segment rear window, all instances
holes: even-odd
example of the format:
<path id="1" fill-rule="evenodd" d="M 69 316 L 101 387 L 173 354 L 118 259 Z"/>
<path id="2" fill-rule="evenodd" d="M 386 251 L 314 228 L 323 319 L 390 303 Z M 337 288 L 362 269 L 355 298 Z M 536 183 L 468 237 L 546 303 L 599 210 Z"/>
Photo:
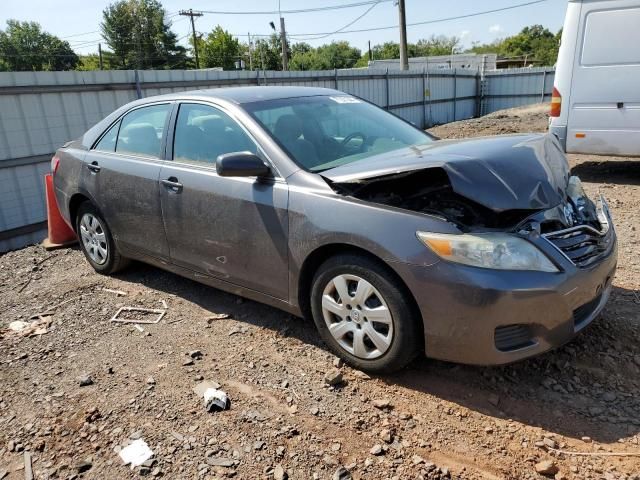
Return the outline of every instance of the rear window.
<path id="1" fill-rule="evenodd" d="M 629 8 L 627 9 L 594 11 L 587 14 L 585 24 L 581 60 L 581 66 L 604 66 L 640 64 L 640 8 Z"/>

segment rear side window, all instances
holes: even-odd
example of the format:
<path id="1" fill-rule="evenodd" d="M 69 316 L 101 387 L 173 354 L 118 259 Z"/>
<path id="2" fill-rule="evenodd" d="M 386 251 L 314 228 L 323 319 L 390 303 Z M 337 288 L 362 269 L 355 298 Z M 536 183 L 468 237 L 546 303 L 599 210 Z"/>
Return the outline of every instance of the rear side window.
<path id="1" fill-rule="evenodd" d="M 160 157 L 165 124 L 171 107 L 169 104 L 162 104 L 139 108 L 129 113 L 122 119 L 116 142 L 116 152 L 156 158 Z"/>
<path id="2" fill-rule="evenodd" d="M 97 150 L 107 152 L 115 152 L 118 129 L 120 122 L 113 125 L 96 145 L 95 148 Z"/>
<path id="3" fill-rule="evenodd" d="M 581 64 L 585 66 L 596 66 L 640 64 L 640 8 L 627 8 L 629 9 L 595 11 L 587 14 L 584 30 L 584 36 L 581 59 Z"/>
<path id="4" fill-rule="evenodd" d="M 219 155 L 236 152 L 247 151 L 257 154 L 257 146 L 235 120 L 219 109 L 206 105 L 185 103 L 180 106 L 176 123 L 173 153 L 173 159 L 184 163 L 207 164 L 213 164 Z"/>

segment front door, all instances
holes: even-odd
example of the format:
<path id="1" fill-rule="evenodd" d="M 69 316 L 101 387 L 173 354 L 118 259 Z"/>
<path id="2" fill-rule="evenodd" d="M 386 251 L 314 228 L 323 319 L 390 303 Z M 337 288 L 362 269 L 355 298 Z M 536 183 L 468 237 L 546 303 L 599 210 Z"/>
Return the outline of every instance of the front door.
<path id="1" fill-rule="evenodd" d="M 215 170 L 215 159 L 221 154 L 242 151 L 251 151 L 261 155 L 256 144 L 234 119 L 221 110 L 208 105 L 193 103 L 182 103 L 177 114 L 172 154 L 173 162 L 166 162 L 160 173 L 160 194 L 163 215 L 172 263 L 283 299 L 288 299 L 288 219 L 287 215 L 288 188 L 283 179 L 275 178 L 267 179 L 219 177 Z"/>
<path id="2" fill-rule="evenodd" d="M 123 253 L 127 251 L 137 251 L 168 259 L 169 251 L 162 218 L 158 180 L 162 163 L 164 139 L 172 104 L 164 103 L 136 108 L 128 113 L 110 128 L 85 158 L 85 164 L 82 172 L 85 187 L 93 196 Z"/>

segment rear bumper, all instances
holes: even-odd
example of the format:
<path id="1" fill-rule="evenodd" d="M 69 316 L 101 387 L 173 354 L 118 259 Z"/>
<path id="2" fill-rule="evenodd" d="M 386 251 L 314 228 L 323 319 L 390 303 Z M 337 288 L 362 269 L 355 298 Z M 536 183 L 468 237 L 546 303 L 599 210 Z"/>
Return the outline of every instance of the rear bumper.
<path id="1" fill-rule="evenodd" d="M 401 273 L 417 301 L 424 324 L 426 356 L 433 358 L 469 364 L 487 365 L 506 364 L 542 353 L 566 343 L 598 316 L 608 300 L 617 261 L 617 247 L 614 232 L 613 245 L 608 254 L 588 268 L 578 268 L 556 251 L 545 250 L 564 271 L 557 273 L 500 271 L 470 267 L 443 261 L 428 267 L 404 264 Z"/>

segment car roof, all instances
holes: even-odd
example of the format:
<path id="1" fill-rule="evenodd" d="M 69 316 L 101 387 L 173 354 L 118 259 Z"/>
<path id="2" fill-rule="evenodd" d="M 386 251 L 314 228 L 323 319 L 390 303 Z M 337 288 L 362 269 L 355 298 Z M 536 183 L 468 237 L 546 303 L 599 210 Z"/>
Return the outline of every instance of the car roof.
<path id="1" fill-rule="evenodd" d="M 336 95 L 345 95 L 344 93 L 333 89 L 314 87 L 282 86 L 247 86 L 245 87 L 227 87 L 185 91 L 145 98 L 146 101 L 166 100 L 177 99 L 193 99 L 216 98 L 233 102 L 240 105 L 259 101 L 301 97 Z"/>

